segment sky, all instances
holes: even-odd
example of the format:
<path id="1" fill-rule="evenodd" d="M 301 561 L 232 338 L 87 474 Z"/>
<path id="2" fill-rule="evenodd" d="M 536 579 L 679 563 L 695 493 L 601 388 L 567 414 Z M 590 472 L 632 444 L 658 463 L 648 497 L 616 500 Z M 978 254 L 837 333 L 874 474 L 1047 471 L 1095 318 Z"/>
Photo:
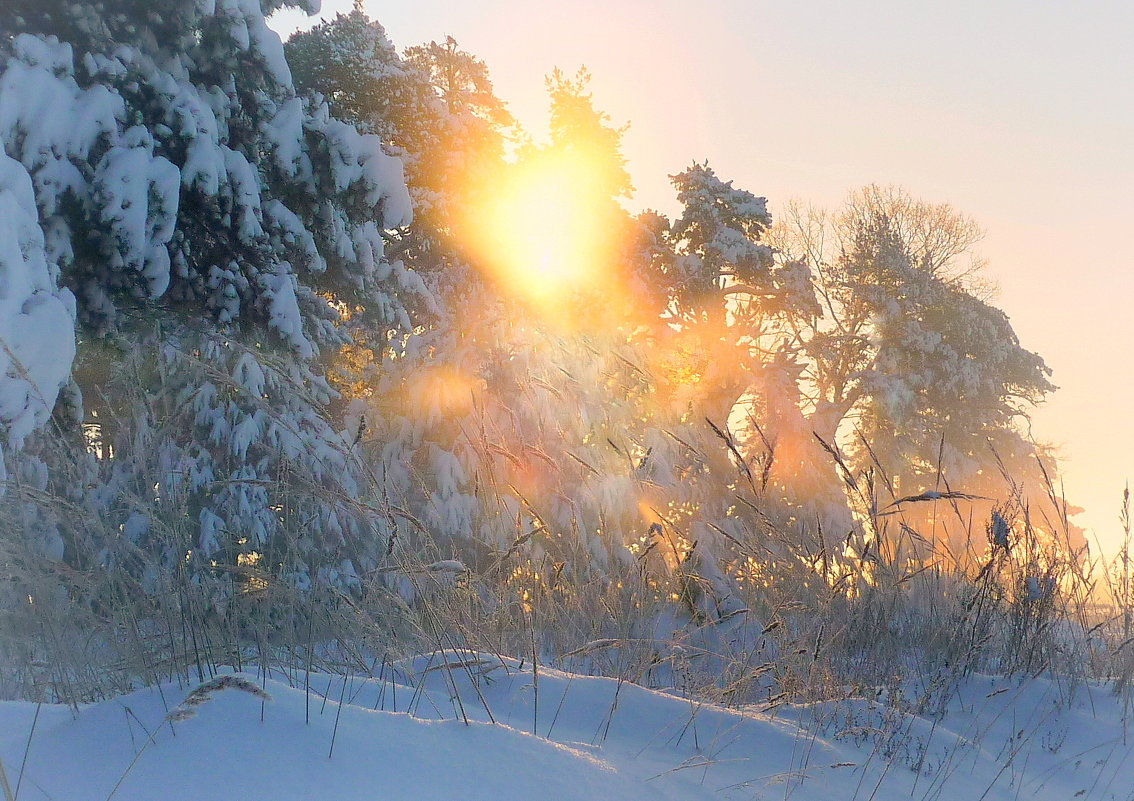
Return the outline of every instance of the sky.
<path id="1" fill-rule="evenodd" d="M 1000 291 L 993 301 L 1009 315 L 1023 346 L 1044 356 L 1060 389 L 1033 416 L 1033 436 L 1060 447 L 1067 499 L 1087 510 L 1077 519 L 1111 552 L 1121 537 L 1118 515 L 1123 487 L 1134 472 L 1134 371 L 1128 354 L 1134 343 L 1134 279 L 1123 243 L 1134 209 L 1134 51 L 1127 42 L 1134 25 L 1134 5 L 1124 0 L 952 0 L 948 3 L 893 0 L 770 2 L 759 0 L 576 0 L 570 3 L 532 0 L 419 0 L 394 4 L 370 0 L 363 6 L 399 47 L 451 36 L 488 64 L 497 93 L 536 139 L 546 127 L 544 76 L 557 67 L 571 73 L 583 65 L 591 72 L 596 105 L 628 127 L 623 149 L 638 192 L 630 206 L 673 211 L 675 202 L 667 176 L 706 158 L 719 176 L 768 199 L 773 215 L 792 198 L 834 209 L 852 189 L 871 183 L 897 184 L 929 202 L 947 202 L 976 219 L 988 232 L 979 248 Z M 282 35 L 351 9 L 351 0 L 327 0 L 313 21 L 296 11 L 280 12 L 272 24 Z"/>

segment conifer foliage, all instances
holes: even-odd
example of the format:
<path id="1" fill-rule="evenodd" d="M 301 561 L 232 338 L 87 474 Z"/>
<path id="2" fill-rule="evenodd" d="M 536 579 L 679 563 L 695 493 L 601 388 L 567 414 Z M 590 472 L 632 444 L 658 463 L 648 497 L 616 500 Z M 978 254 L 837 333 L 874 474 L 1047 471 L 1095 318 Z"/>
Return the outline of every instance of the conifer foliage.
<path id="1" fill-rule="evenodd" d="M 10 367 L 3 397 L 9 438 L 18 443 L 34 422 L 42 422 L 67 377 L 74 348 L 70 320 L 77 318 L 84 349 L 75 374 L 88 401 L 88 433 L 101 444 L 87 456 L 89 492 L 68 490 L 105 528 L 104 561 L 156 538 L 156 513 L 176 509 L 191 520 L 187 541 L 165 541 L 159 562 L 172 571 L 187 555 L 193 571 L 269 552 L 277 561 L 260 566 L 310 586 L 321 563 L 329 581 L 354 580 L 354 560 L 375 540 L 366 515 L 346 510 L 360 498 L 361 476 L 324 408 L 335 396 L 323 376 L 323 363 L 350 341 L 343 319 L 366 323 L 380 342 L 413 327 L 413 315 L 433 302 L 420 277 L 385 254 L 387 232 L 410 224 L 412 211 L 400 160 L 384 152 L 381 138 L 333 117 L 325 100 L 297 95 L 281 41 L 264 20 L 279 4 L 247 0 L 17 3 L 5 6 L 0 102 L 4 202 L 20 214 L 4 216 L 19 252 L 5 253 L 4 270 L 23 269 L 13 279 L 26 323 L 50 328 L 52 373 L 18 350 L 9 362 L 31 364 L 25 373 Z M 293 492 L 285 504 L 270 488 L 290 482 Z M 63 532 L 73 551 L 79 534 Z"/>

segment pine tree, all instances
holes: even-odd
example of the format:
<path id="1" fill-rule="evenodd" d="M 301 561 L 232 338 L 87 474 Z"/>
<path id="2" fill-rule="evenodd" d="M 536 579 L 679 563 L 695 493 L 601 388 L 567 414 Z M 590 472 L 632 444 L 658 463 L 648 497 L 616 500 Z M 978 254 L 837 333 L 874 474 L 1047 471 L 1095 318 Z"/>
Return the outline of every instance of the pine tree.
<path id="1" fill-rule="evenodd" d="M 281 43 L 264 18 L 277 4 L 243 0 L 138 2 L 17 3 L 5 12 L 0 142 L 31 176 L 47 261 L 60 270 L 60 283 L 74 292 L 83 345 L 78 376 L 97 379 L 82 388 L 99 414 L 102 459 L 92 464 L 92 490 L 76 500 L 104 521 L 106 559 L 125 565 L 130 549 L 159 547 L 158 513 L 175 507 L 192 521 L 189 541 L 162 540 L 155 558 L 169 576 L 189 554 L 189 568 L 208 576 L 212 565 L 258 558 L 263 569 L 302 588 L 320 580 L 348 585 L 383 552 L 376 514 L 360 503 L 366 474 L 326 411 L 335 394 L 323 376 L 322 362 L 351 341 L 343 319 L 369 325 L 384 340 L 411 329 L 420 309 L 432 307 L 432 297 L 417 274 L 385 256 L 386 231 L 407 225 L 413 217 L 400 160 L 383 153 L 381 140 L 333 117 L 325 101 L 297 96 Z M 96 364 L 94 342 L 108 342 L 111 366 Z M 126 541 L 112 534 L 139 514 L 150 522 L 131 524 Z M 79 533 L 70 532 L 70 548 L 79 549 Z"/>
<path id="2" fill-rule="evenodd" d="M 408 48 L 402 58 L 380 24 L 358 8 L 291 37 L 284 48 L 299 92 L 321 95 L 329 104 L 332 113 L 381 138 L 386 151 L 403 159 L 418 222 L 398 240 L 397 253 L 420 269 L 436 269 L 452 260 L 451 250 L 456 246 L 450 234 L 455 209 L 471 201 L 470 194 L 485 181 L 485 173 L 497 167 L 503 153 L 503 130 L 515 124 L 511 116 L 493 92 L 485 64 L 460 48 L 450 36 L 443 45 L 435 42 Z"/>

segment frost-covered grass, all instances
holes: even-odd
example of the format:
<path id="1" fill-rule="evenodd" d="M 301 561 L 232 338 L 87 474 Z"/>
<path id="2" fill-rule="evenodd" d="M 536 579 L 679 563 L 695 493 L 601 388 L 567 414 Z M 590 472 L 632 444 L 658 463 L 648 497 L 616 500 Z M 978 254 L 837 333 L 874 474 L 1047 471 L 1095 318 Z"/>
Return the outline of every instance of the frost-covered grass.
<path id="1" fill-rule="evenodd" d="M 255 562 L 239 552 L 205 563 L 168 560 L 197 550 L 199 510 L 189 495 L 163 491 L 156 500 L 146 489 L 161 485 L 162 466 L 145 461 L 153 429 L 122 440 L 140 442 L 139 450 L 96 461 L 85 447 L 62 439 L 47 442 L 72 454 L 55 460 L 56 480 L 109 483 L 119 495 L 104 512 L 28 483 L 13 482 L 2 499 L 5 555 L 13 569 L 0 644 L 0 694 L 7 697 L 80 703 L 226 666 L 365 672 L 374 664 L 437 649 L 474 649 L 658 688 L 671 688 L 731 707 L 763 700 L 814 701 L 900 688 L 923 710 L 945 703 L 955 684 L 974 672 L 1011 675 L 1046 673 L 1076 683 L 1113 680 L 1126 691 L 1130 666 L 1128 593 L 1100 591 L 1121 566 L 1073 560 L 1055 549 L 1049 558 L 1061 569 L 1052 585 L 1038 583 L 1026 539 L 1006 548 L 992 544 L 951 563 L 943 549 L 912 558 L 885 550 L 871 559 L 827 559 L 791 530 L 769 526 L 712 560 L 695 549 L 659 556 L 664 547 L 644 547 L 626 564 L 614 561 L 599 570 L 577 551 L 568 565 L 521 533 L 509 548 L 472 561 L 454 558 L 455 545 L 419 529 L 413 538 L 392 542 L 384 563 L 349 585 L 297 586 L 285 566 L 302 560 L 303 529 L 291 530 Z M 337 491 L 293 473 L 249 485 L 297 510 L 340 501 Z M 49 523 L 69 533 L 67 566 L 22 544 Z M 862 524 L 886 540 L 890 518 L 880 515 Z M 154 522 L 134 540 L 132 523 L 141 513 Z M 503 490 L 490 487 L 488 504 L 507 508 Z M 130 463 L 129 482 L 113 471 L 116 463 Z M 379 477 L 372 474 L 371 496 L 382 493 Z M 565 551 L 582 545 L 556 536 Z M 662 526 L 659 539 L 677 535 Z"/>
<path id="2" fill-rule="evenodd" d="M 17 702 L 0 704 L 0 756 L 22 799 L 194 799 L 232 797 L 288 799 L 500 799 L 504 798 L 605 799 L 906 799 L 1127 798 L 1134 774 L 1121 707 L 1107 688 L 1088 683 L 1072 691 L 1065 683 L 1045 678 L 1008 679 L 977 675 L 967 678 L 939 716 L 909 714 L 884 696 L 801 705 L 723 707 L 610 679 L 578 675 L 465 651 L 385 664 L 371 677 L 275 672 L 270 679 L 243 674 L 272 697 L 269 702 L 245 692 L 218 693 L 196 708 L 197 715 L 174 722 L 176 705 L 193 689 L 193 683 L 167 683 L 79 709 Z"/>

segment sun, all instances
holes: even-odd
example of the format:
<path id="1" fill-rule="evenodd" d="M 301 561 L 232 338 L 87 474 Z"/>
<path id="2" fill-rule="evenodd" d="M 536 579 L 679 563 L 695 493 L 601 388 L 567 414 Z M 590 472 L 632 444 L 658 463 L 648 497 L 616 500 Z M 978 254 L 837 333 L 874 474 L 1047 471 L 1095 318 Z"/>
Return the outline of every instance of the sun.
<path id="1" fill-rule="evenodd" d="M 537 151 L 509 167 L 478 195 L 483 199 L 473 207 L 463 235 L 480 268 L 507 294 L 519 298 L 552 322 L 567 323 L 580 296 L 616 290 L 612 267 L 616 260 L 617 204 L 601 191 L 602 171 L 599 160 L 589 156 L 583 148 L 565 148 Z"/>

